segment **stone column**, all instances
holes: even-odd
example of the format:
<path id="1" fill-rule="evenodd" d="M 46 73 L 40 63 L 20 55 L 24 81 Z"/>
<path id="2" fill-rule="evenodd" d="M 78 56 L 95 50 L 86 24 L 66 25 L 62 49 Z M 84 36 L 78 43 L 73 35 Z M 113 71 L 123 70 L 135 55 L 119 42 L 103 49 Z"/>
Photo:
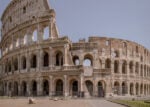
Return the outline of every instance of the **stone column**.
<path id="1" fill-rule="evenodd" d="M 111 97 L 109 96 L 113 94 L 113 90 L 111 89 L 115 86 L 111 85 L 114 83 L 112 81 L 112 84 L 110 80 L 107 80 L 106 83 L 105 91 L 106 93 L 105 97 L 107 98 Z"/>
<path id="2" fill-rule="evenodd" d="M 94 54 L 93 63 L 93 68 L 97 69 L 100 68 L 99 60 L 98 55 L 98 50 L 94 50 Z"/>
<path id="3" fill-rule="evenodd" d="M 43 92 L 42 87 L 42 81 L 43 79 L 42 78 L 38 78 L 37 81 L 37 94 L 38 96 L 42 96 L 43 93 L 41 92 Z"/>
<path id="4" fill-rule="evenodd" d="M 39 44 L 43 39 L 44 35 L 43 34 L 43 29 L 41 25 L 39 23 L 37 26 L 38 30 L 37 31 L 37 37 Z"/>
<path id="5" fill-rule="evenodd" d="M 119 64 L 119 73 L 122 74 L 122 65 L 123 63 L 120 59 Z"/>
<path id="6" fill-rule="evenodd" d="M 27 36 L 26 34 L 27 38 L 27 40 L 26 43 L 27 41 L 26 45 L 30 45 L 32 42 L 32 32 L 30 31 L 29 30 Z"/>
<path id="7" fill-rule="evenodd" d="M 31 71 L 30 70 L 30 60 L 31 56 L 29 52 L 29 50 L 26 54 L 26 64 L 27 72 Z"/>
<path id="8" fill-rule="evenodd" d="M 40 71 L 42 66 L 42 61 L 43 57 L 42 59 L 43 51 L 44 50 L 40 49 L 37 51 L 37 65 L 38 71 Z"/>
<path id="9" fill-rule="evenodd" d="M 69 94 L 68 89 L 68 84 L 67 77 L 68 79 L 67 75 L 64 75 L 64 95 L 66 98 Z"/>
<path id="10" fill-rule="evenodd" d="M 111 60 L 111 74 L 114 74 L 114 60 Z"/>
<path id="11" fill-rule="evenodd" d="M 49 96 L 51 96 L 52 98 L 53 94 L 53 85 L 54 87 L 53 80 L 53 76 L 51 74 L 49 77 L 49 83 L 50 81 L 49 86 Z"/>
<path id="12" fill-rule="evenodd" d="M 27 82 L 27 96 L 30 96 L 34 93 L 31 93 L 31 89 L 30 84 L 31 84 L 29 80 Z"/>
<path id="13" fill-rule="evenodd" d="M 80 78 L 80 92 L 84 92 L 84 75 L 85 74 L 81 73 Z"/>
<path id="14" fill-rule="evenodd" d="M 21 96 L 21 84 L 19 80 L 18 85 L 18 96 Z"/>
<path id="15" fill-rule="evenodd" d="M 68 54 L 69 48 L 69 44 L 65 44 L 64 49 L 64 66 L 68 66 L 69 65 L 68 56 L 69 58 Z"/>
<path id="16" fill-rule="evenodd" d="M 134 61 L 133 63 L 133 75 L 136 76 L 135 69 L 136 66 L 134 65 L 136 65 Z"/>
<path id="17" fill-rule="evenodd" d="M 53 48 L 51 47 L 49 47 L 49 51 L 50 55 L 49 60 L 50 64 L 49 62 L 49 67 L 52 68 L 54 66 L 53 59 L 54 61 L 53 56 Z"/>

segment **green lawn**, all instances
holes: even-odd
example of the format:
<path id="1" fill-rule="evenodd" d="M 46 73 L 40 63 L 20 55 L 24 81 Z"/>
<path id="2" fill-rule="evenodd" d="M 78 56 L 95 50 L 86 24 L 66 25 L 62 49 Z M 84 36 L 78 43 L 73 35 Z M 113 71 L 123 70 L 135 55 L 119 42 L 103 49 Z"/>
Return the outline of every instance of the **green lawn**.
<path id="1" fill-rule="evenodd" d="M 113 102 L 126 105 L 130 107 L 150 107 L 150 103 L 146 103 L 143 101 L 138 101 L 124 100 L 110 100 Z"/>

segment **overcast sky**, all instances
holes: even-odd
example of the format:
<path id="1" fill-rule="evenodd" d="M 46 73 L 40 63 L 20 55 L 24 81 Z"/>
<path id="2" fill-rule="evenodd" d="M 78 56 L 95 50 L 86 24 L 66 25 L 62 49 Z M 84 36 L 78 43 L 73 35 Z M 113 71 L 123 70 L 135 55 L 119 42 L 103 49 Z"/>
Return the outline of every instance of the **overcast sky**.
<path id="1" fill-rule="evenodd" d="M 56 17 L 57 25 L 61 36 L 62 35 L 66 35 L 70 37 L 72 41 L 78 41 L 78 39 L 83 38 L 87 38 L 90 36 L 103 36 L 126 39 L 137 42 L 141 44 L 150 49 L 150 0 L 50 0 L 50 6 L 55 9 L 56 13 Z M 0 7 L 0 15 L 1 15 L 3 11 L 8 4 L 11 0 L 1 0 Z"/>

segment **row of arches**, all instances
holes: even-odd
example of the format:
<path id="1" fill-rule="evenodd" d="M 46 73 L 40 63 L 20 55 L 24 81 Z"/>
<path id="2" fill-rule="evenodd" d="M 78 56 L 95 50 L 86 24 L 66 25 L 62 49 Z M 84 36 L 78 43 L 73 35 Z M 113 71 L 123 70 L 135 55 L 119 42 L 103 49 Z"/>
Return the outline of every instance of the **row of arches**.
<path id="1" fill-rule="evenodd" d="M 7 95 L 7 92 L 9 96 L 40 96 L 38 95 L 47 96 L 51 95 L 54 96 L 64 96 L 64 92 L 66 87 L 64 81 L 62 79 L 58 79 L 54 82 L 53 87 L 54 87 L 53 91 L 51 90 L 50 85 L 50 81 L 46 79 L 42 79 L 44 80 L 40 83 L 38 81 L 34 80 L 33 80 L 29 83 L 30 82 L 22 81 L 19 85 L 19 83 L 15 81 L 16 82 L 9 82 L 8 85 L 5 83 L 4 88 L 4 95 Z M 97 84 L 97 91 L 98 92 L 94 93 L 94 86 L 92 81 L 88 80 L 86 81 L 85 82 L 85 86 L 87 89 L 87 91 L 86 90 L 83 92 L 87 93 L 87 92 L 91 95 L 89 96 L 95 96 L 95 95 L 99 97 L 105 97 L 105 95 L 106 85 L 104 81 L 99 81 Z M 74 79 L 73 79 L 69 81 L 69 95 L 72 96 L 79 96 L 80 94 L 80 84 L 78 80 Z M 40 93 L 39 89 L 41 89 L 42 93 L 40 94 L 38 93 Z M 40 84 L 40 88 L 39 86 Z M 7 87 L 8 86 L 8 89 Z"/>
<path id="2" fill-rule="evenodd" d="M 27 69 L 27 63 L 29 62 L 27 62 L 29 58 L 30 68 L 37 68 L 38 64 L 38 56 L 36 54 L 32 54 L 30 57 L 30 58 L 25 57 L 27 56 L 22 56 L 20 61 L 21 65 L 20 65 L 19 64 L 19 60 L 20 59 L 16 58 L 11 62 L 12 61 L 8 61 L 8 64 L 4 64 L 6 65 L 5 71 L 6 73 L 8 72 L 15 71 L 19 70 L 19 65 L 21 67 L 20 68 L 23 70 Z M 50 63 L 49 59 L 50 59 L 49 53 L 45 51 L 44 53 L 43 51 L 42 61 L 41 59 L 42 64 L 41 66 L 45 67 L 49 67 Z M 58 66 L 63 66 L 63 53 L 59 51 L 59 52 L 56 53 L 55 58 L 55 65 Z"/>
<path id="3" fill-rule="evenodd" d="M 141 83 L 142 84 L 138 83 L 132 83 L 132 82 L 128 84 L 127 82 L 123 82 L 121 83 L 117 81 L 115 81 L 114 84 L 114 89 L 113 90 L 114 94 L 121 95 L 122 94 L 123 95 L 127 94 L 132 95 L 138 95 L 136 96 L 141 95 L 149 95 L 150 93 L 150 85 L 149 84 L 145 84 Z"/>
<path id="4" fill-rule="evenodd" d="M 7 47 L 3 49 L 3 55 L 12 50 L 13 50 L 13 46 L 15 48 L 17 48 L 22 45 L 27 45 L 29 41 L 30 42 L 37 42 L 38 38 L 38 34 L 42 34 L 42 40 L 46 40 L 49 39 L 49 34 L 50 36 L 49 31 L 50 30 L 49 26 L 44 26 L 39 32 L 37 28 L 36 28 L 32 30 L 33 31 L 25 34 L 24 35 L 22 38 L 16 37 L 16 40 L 15 38 L 14 43 L 7 43 Z"/>

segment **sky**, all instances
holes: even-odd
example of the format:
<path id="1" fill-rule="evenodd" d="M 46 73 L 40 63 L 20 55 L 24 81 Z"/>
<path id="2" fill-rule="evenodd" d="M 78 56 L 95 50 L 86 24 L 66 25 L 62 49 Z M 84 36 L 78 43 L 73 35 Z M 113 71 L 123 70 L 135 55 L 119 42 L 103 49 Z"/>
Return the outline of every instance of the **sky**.
<path id="1" fill-rule="evenodd" d="M 50 7 L 56 10 L 56 21 L 60 35 L 64 35 L 68 36 L 71 40 L 76 42 L 80 39 L 86 38 L 86 39 L 90 36 L 97 36 L 119 38 L 128 40 L 133 41 L 139 43 L 149 49 L 150 49 L 150 0 L 49 0 Z M 5 8 L 11 0 L 1 0 L 0 5 L 0 17 Z"/>

